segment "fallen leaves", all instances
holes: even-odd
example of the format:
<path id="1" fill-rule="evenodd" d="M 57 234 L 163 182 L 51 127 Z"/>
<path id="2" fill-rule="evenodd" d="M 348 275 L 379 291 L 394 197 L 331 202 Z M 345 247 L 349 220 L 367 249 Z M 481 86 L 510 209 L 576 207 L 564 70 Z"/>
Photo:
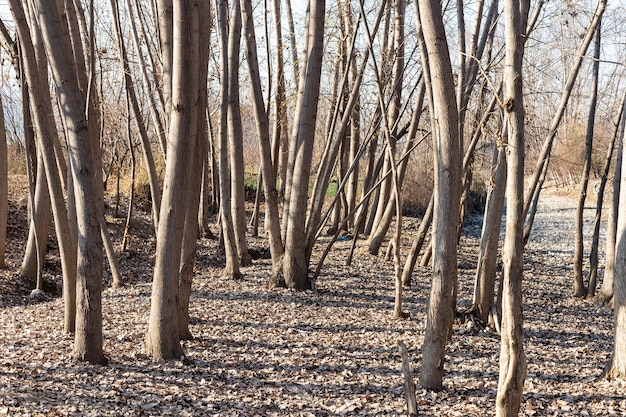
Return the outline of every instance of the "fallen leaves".
<path id="1" fill-rule="evenodd" d="M 261 259 L 245 270 L 245 281 L 228 281 L 220 278 L 219 252 L 214 241 L 201 241 L 191 303 L 191 331 L 195 339 L 183 342 L 186 355 L 185 361 L 155 362 L 142 352 L 149 311 L 151 255 L 147 248 L 137 249 L 131 259 L 122 259 L 123 269 L 134 277 L 125 287 L 103 291 L 104 349 L 111 362 L 106 367 L 73 363 L 69 358 L 73 338 L 62 331 L 62 301 L 58 299 L 44 303 L 0 308 L 0 416 L 60 415 L 103 416 L 324 416 L 328 415 L 399 416 L 405 414 L 403 379 L 396 344 L 401 339 L 407 346 L 414 378 L 418 381 L 424 318 L 430 271 L 416 271 L 414 287 L 405 291 L 405 310 L 411 312 L 410 320 L 393 320 L 393 265 L 379 257 L 359 255 L 350 269 L 343 264 L 351 242 L 338 242 L 327 261 L 316 292 L 266 291 L 269 263 Z M 559 223 L 559 233 L 550 232 L 550 218 L 570 212 L 560 210 L 539 212 L 526 256 L 525 299 L 525 347 L 529 364 L 521 416 L 576 416 L 623 415 L 626 411 L 623 382 L 609 382 L 597 379 L 612 347 L 612 311 L 569 297 L 571 248 L 564 229 L 569 223 Z M 435 393 L 416 386 L 416 401 L 420 416 L 494 416 L 498 375 L 499 337 L 476 326 L 457 325 L 448 348 L 443 392 Z M 473 283 L 473 270 L 460 270 L 459 304 L 469 301 Z M 463 238 L 463 263 L 474 265 L 477 232 Z M 263 247 L 261 238 L 252 244 Z"/>

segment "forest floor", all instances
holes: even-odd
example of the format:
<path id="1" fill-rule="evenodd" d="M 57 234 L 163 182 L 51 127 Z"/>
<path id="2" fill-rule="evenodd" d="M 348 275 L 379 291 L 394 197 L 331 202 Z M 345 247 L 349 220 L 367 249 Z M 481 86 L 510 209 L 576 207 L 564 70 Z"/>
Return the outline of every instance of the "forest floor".
<path id="1" fill-rule="evenodd" d="M 149 313 L 151 277 L 155 244 L 146 213 L 137 213 L 130 251 L 119 255 L 126 286 L 112 289 L 107 268 L 103 297 L 104 349 L 110 363 L 102 367 L 70 361 L 73 337 L 63 332 L 63 306 L 58 294 L 45 302 L 29 303 L 28 296 L 32 283 L 22 283 L 17 276 L 27 231 L 24 199 L 11 202 L 7 269 L 0 271 L 0 416 L 313 416 L 342 415 L 399 416 L 405 414 L 403 379 L 397 344 L 401 339 L 407 345 L 415 379 L 419 374 L 430 269 L 416 270 L 413 287 L 405 290 L 404 308 L 411 318 L 392 320 L 394 263 L 359 252 L 350 267 L 344 265 L 352 241 L 338 242 L 331 252 L 314 291 L 266 290 L 270 269 L 270 260 L 258 260 L 244 270 L 245 280 L 233 281 L 219 277 L 224 261 L 215 241 L 203 239 L 199 245 L 191 305 L 191 330 L 195 339 L 184 342 L 185 360 L 167 362 L 150 360 L 142 351 Z M 625 381 L 607 382 L 599 377 L 612 349 L 613 318 L 611 309 L 571 297 L 575 200 L 545 192 L 525 256 L 524 297 L 524 340 L 528 366 L 521 416 L 595 416 L 626 415 Z M 419 416 L 494 416 L 498 377 L 499 335 L 457 322 L 446 354 L 444 391 L 431 393 L 416 385 Z M 479 215 L 469 220 L 460 243 L 459 307 L 470 305 L 481 220 Z M 60 266 L 52 242 L 46 264 L 46 277 L 59 285 Z M 418 221 L 407 219 L 403 253 L 405 257 Z M 124 219 L 108 218 L 118 248 Z M 250 239 L 252 248 L 266 245 L 262 238 Z M 321 252 L 325 238 L 315 250 Z"/>

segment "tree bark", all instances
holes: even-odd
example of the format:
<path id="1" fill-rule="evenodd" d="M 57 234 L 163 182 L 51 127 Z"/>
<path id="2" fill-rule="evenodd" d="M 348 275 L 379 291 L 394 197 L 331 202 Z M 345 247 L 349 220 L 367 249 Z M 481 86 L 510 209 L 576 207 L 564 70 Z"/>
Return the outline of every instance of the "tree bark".
<path id="1" fill-rule="evenodd" d="M 54 218 L 63 274 L 64 328 L 66 332 L 73 332 L 75 328 L 76 312 L 76 248 L 75 237 L 70 234 L 68 219 L 53 141 L 58 132 L 51 116 L 54 114 L 50 97 L 46 70 L 48 65 L 41 51 L 41 39 L 39 29 L 36 25 L 34 19 L 28 22 L 20 1 L 10 0 L 9 5 L 13 14 L 20 43 L 24 73 L 29 89 L 30 105 L 36 130 L 36 136 L 43 158 Z"/>
<path id="2" fill-rule="evenodd" d="M 524 247 L 523 240 L 524 168 L 524 130 L 525 116 L 522 69 L 525 32 L 530 0 L 504 0 L 505 18 L 505 43 L 506 49 L 503 87 L 505 119 L 508 124 L 508 166 L 506 196 L 507 200 L 506 229 L 503 258 L 504 268 L 502 291 L 502 312 L 500 365 L 498 389 L 496 400 L 496 417 L 518 416 L 521 404 L 527 363 L 523 347 L 522 300 L 523 256 Z"/>
<path id="3" fill-rule="evenodd" d="M 231 204 L 230 209 L 233 220 L 235 243 L 238 258 L 241 266 L 251 266 L 251 261 L 246 240 L 245 183 L 245 170 L 243 152 L 243 130 L 241 118 L 240 98 L 239 91 L 240 87 L 239 82 L 240 52 L 242 20 L 239 0 L 234 0 L 232 6 L 229 33 L 228 56 L 229 61 L 228 66 L 228 144 L 229 166 L 231 185 Z"/>
<path id="4" fill-rule="evenodd" d="M 161 215 L 158 229 L 155 268 L 152 288 L 150 318 L 146 340 L 146 350 L 153 358 L 168 359 L 181 358 L 184 353 L 179 339 L 178 320 L 178 291 L 184 228 L 187 206 L 191 197 L 191 176 L 195 174 L 191 171 L 196 142 L 198 109 L 198 84 L 207 80 L 199 80 L 198 62 L 200 51 L 200 21 L 207 22 L 201 14 L 204 8 L 200 6 L 198 0 L 176 0 L 174 4 L 172 19 L 172 43 L 173 47 L 172 72 L 172 104 L 168 132 L 168 147 Z"/>
<path id="5" fill-rule="evenodd" d="M 55 5 L 49 2 L 38 0 L 35 4 L 52 73 L 58 92 L 66 128 L 76 202 L 78 234 L 76 327 L 74 349 L 72 355 L 77 360 L 100 364 L 106 362 L 102 348 L 102 311 L 101 302 L 103 253 L 100 227 L 103 207 L 102 184 L 97 183 L 100 174 L 97 170 L 96 157 L 92 143 L 93 128 L 100 125 L 87 117 L 95 114 L 86 111 L 89 98 L 81 93 L 79 79 L 87 77 L 84 71 L 85 54 L 75 51 L 72 55 L 71 41 L 64 34 L 66 28 Z"/>
<path id="6" fill-rule="evenodd" d="M 440 3 L 426 0 L 418 0 L 418 7 L 426 49 L 421 55 L 427 55 L 430 77 L 432 106 L 431 111 L 435 160 L 434 177 L 434 213 L 432 238 L 433 254 L 432 285 L 430 293 L 424 341 L 422 349 L 422 368 L 420 374 L 420 382 L 426 389 L 437 390 L 443 389 L 443 373 L 445 353 L 445 346 L 451 335 L 454 312 L 454 295 L 457 284 L 457 232 L 459 214 L 461 169 L 460 142 L 457 105 L 449 50 L 447 44 Z"/>
<path id="7" fill-rule="evenodd" d="M 8 204 L 8 161 L 7 152 L 6 131 L 4 117 L 4 107 L 0 96 L 0 268 L 5 269 L 5 257 L 7 238 Z"/>
<path id="8" fill-rule="evenodd" d="M 626 170 L 626 158 L 623 158 L 624 148 L 626 142 L 622 140 L 621 176 L 614 176 L 614 181 L 620 181 L 619 201 L 617 213 L 617 222 L 615 240 L 614 269 L 613 268 L 614 288 L 613 297 L 615 322 L 614 323 L 614 340 L 613 351 L 604 373 L 604 377 L 610 380 L 626 377 L 626 191 L 626 175 L 622 175 Z"/>
<path id="9" fill-rule="evenodd" d="M 483 322 L 487 324 L 494 301 L 495 287 L 497 272 L 498 248 L 506 188 L 507 168 L 505 146 L 500 142 L 491 175 L 491 185 L 487 195 L 479 253 L 472 304 L 472 313 Z"/>
<path id="10" fill-rule="evenodd" d="M 307 25 L 303 58 L 301 62 L 300 83 L 296 108 L 294 126 L 291 138 L 294 151 L 292 160 L 289 165 L 293 167 L 293 174 L 290 182 L 291 186 L 286 191 L 289 195 L 285 244 L 285 252 L 283 266 L 283 274 L 287 287 L 299 290 L 311 289 L 312 283 L 308 278 L 310 254 L 307 247 L 306 236 L 306 216 L 311 159 L 315 134 L 323 57 L 325 12 L 325 0 L 310 2 L 310 9 Z"/>
<path id="11" fill-rule="evenodd" d="M 229 79 L 229 71 L 230 61 L 228 55 L 228 9 L 226 0 L 219 0 L 218 5 L 218 25 L 220 33 L 221 57 L 220 87 L 220 107 L 219 112 L 220 116 L 218 152 L 219 156 L 219 169 L 220 211 L 222 234 L 224 238 L 224 245 L 226 261 L 226 265 L 222 273 L 223 276 L 234 279 L 241 279 L 240 264 L 237 250 L 231 206 L 232 194 L 232 185 L 228 151 L 228 136 L 229 90 L 230 86 Z"/>
<path id="12" fill-rule="evenodd" d="M 279 267 L 284 251 L 281 235 L 278 202 L 278 194 L 276 186 L 276 167 L 272 160 L 272 151 L 270 139 L 269 122 L 263 99 L 263 94 L 260 76 L 251 0 L 242 0 L 242 16 L 247 54 L 247 62 L 252 88 L 253 105 L 255 113 L 255 120 L 259 141 L 263 187 L 265 195 L 266 219 L 265 227 L 269 233 L 270 250 L 273 266 L 273 278 L 282 281 L 282 272 Z M 280 131 L 275 131 L 274 141 L 280 140 Z M 275 130 L 283 128 L 275 126 Z M 282 83 L 284 89 L 284 79 Z M 277 99 L 281 97 L 279 93 Z M 279 79 L 279 88 L 281 83 Z"/>
<path id="13" fill-rule="evenodd" d="M 576 213 L 573 267 L 574 271 L 574 280 L 573 293 L 574 297 L 585 297 L 591 292 L 589 296 L 593 296 L 595 292 L 595 282 L 589 282 L 590 285 L 586 288 L 584 282 L 583 266 L 584 252 L 583 238 L 584 210 L 587 194 L 591 164 L 595 118 L 597 104 L 600 56 L 601 38 L 601 18 L 599 18 L 596 30 L 596 37 L 594 51 L 593 72 L 589 113 L 587 123 L 582 175 Z"/>

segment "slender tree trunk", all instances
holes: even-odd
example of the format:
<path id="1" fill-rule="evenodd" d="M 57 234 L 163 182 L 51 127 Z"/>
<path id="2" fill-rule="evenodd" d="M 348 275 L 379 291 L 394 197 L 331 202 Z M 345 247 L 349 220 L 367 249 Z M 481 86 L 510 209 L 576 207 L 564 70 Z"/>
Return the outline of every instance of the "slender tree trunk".
<path id="1" fill-rule="evenodd" d="M 269 123 L 268 117 L 263 100 L 263 94 L 260 76 L 251 0 L 242 0 L 242 16 L 247 54 L 247 62 L 252 88 L 253 105 L 255 113 L 255 119 L 259 140 L 259 147 L 261 151 L 261 164 L 263 187 L 265 193 L 266 221 L 265 227 L 268 231 L 273 267 L 273 281 L 270 285 L 284 285 L 280 263 L 284 252 L 284 248 L 281 236 L 278 202 L 278 193 L 276 187 L 276 173 L 275 166 L 272 160 L 272 152 L 270 140 Z M 279 140 L 279 136 L 275 136 L 273 140 Z"/>
<path id="2" fill-rule="evenodd" d="M 441 4 L 425 0 L 418 0 L 418 8 L 426 50 L 421 53 L 429 58 L 422 61 L 429 66 L 431 95 L 432 99 L 431 115 L 435 158 L 434 181 L 434 213 L 432 238 L 433 256 L 432 280 L 422 354 L 422 367 L 420 375 L 420 382 L 426 389 L 439 390 L 443 388 L 443 372 L 445 353 L 445 346 L 451 335 L 454 312 L 454 296 L 457 284 L 457 243 L 456 232 L 458 225 L 460 197 L 461 163 L 459 127 L 453 75 L 443 22 Z"/>
<path id="3" fill-rule="evenodd" d="M 42 153 L 53 213 L 63 272 L 64 326 L 66 331 L 73 332 L 75 328 L 76 312 L 76 244 L 70 231 L 60 175 L 54 149 L 53 139 L 57 134 L 57 129 L 52 118 L 53 112 L 49 91 L 46 69 L 48 65 L 40 52 L 41 41 L 39 30 L 32 19 L 30 28 L 20 1 L 10 0 L 9 5 L 13 14 L 22 53 L 22 61 L 24 68 L 24 73 L 29 89 L 30 104 L 39 147 Z"/>
<path id="4" fill-rule="evenodd" d="M 472 305 L 472 313 L 483 322 L 487 324 L 494 301 L 495 287 L 497 275 L 498 248 L 506 187 L 507 170 L 506 157 L 506 150 L 503 145 L 499 145 L 491 175 L 491 185 L 488 191 L 486 204 L 484 213 L 483 226 L 480 244 Z"/>
<path id="5" fill-rule="evenodd" d="M 576 54 L 575 60 L 561 95 L 560 103 L 550 125 L 549 129 L 547 134 L 526 194 L 526 200 L 524 204 L 524 217 L 527 223 L 525 233 L 525 241 L 527 241 L 533 221 L 534 215 L 529 216 L 529 210 L 535 199 L 537 199 L 541 189 L 540 183 L 549 162 L 549 157 L 557 130 L 561 121 L 574 86 L 579 70 L 588 47 L 592 40 L 601 17 L 605 10 L 607 2 L 606 0 L 599 0 L 591 22 L 587 27 L 587 31 Z M 535 211 L 537 206 L 535 203 L 534 207 Z"/>
<path id="6" fill-rule="evenodd" d="M 613 352 L 604 372 L 604 377 L 610 380 L 626 377 L 626 191 L 626 175 L 621 175 L 618 178 L 617 171 L 613 181 L 620 181 L 619 203 L 617 213 L 617 221 L 615 237 L 614 266 L 613 272 L 614 288 L 613 297 L 615 322 L 614 323 L 614 339 Z M 623 158 L 624 152 L 624 148 L 626 142 L 622 140 L 621 145 L 622 149 L 621 156 L 621 174 L 626 173 L 626 158 Z"/>
<path id="7" fill-rule="evenodd" d="M 4 117 L 4 107 L 0 97 L 0 268 L 5 268 L 5 255 L 7 239 L 8 202 L 8 161 L 7 154 L 6 131 Z"/>
<path id="8" fill-rule="evenodd" d="M 148 176 L 152 202 L 153 223 L 156 235 L 159 220 L 159 212 L 161 200 L 161 192 L 159 184 L 159 180 L 151 148 L 149 137 L 139 103 L 127 56 L 123 33 L 120 25 L 118 4 L 116 0 L 111 0 L 110 2 L 113 13 L 113 19 L 115 24 L 117 35 L 117 43 L 120 55 L 120 61 L 123 70 L 125 85 L 139 132 Z"/>
<path id="9" fill-rule="evenodd" d="M 596 214 L 594 220 L 591 248 L 589 257 L 590 261 L 589 286 L 588 287 L 587 298 L 595 298 L 595 291 L 597 284 L 598 262 L 599 240 L 604 196 L 612 157 L 618 132 L 619 121 L 623 117 L 624 111 L 624 107 L 622 106 L 613 136 L 608 148 L 605 160 L 605 165 L 602 173 L 596 201 Z"/>
<path id="10" fill-rule="evenodd" d="M 231 204 L 230 209 L 233 220 L 235 243 L 238 258 L 241 266 L 251 266 L 251 261 L 246 240 L 245 183 L 245 166 L 243 154 L 243 130 L 241 118 L 240 98 L 239 91 L 240 87 L 239 83 L 240 51 L 242 22 L 240 0 L 234 0 L 232 4 L 231 18 L 229 32 L 228 59 L 229 59 L 228 70 L 228 145 L 229 165 L 231 184 Z"/>
<path id="11" fill-rule="evenodd" d="M 592 87 L 589 112 L 588 116 L 581 183 L 576 213 L 576 220 L 573 267 L 574 267 L 574 297 L 583 297 L 587 296 L 590 290 L 592 297 L 595 290 L 595 283 L 593 288 L 589 287 L 585 289 L 583 269 L 584 249 L 583 241 L 584 207 L 586 200 L 591 164 L 595 118 L 597 104 L 601 38 L 601 17 L 597 23 L 594 53 Z"/>
<path id="12" fill-rule="evenodd" d="M 500 365 L 498 390 L 496 400 L 496 416 L 503 417 L 518 416 L 521 404 L 527 363 L 523 347 L 522 301 L 523 256 L 524 246 L 523 242 L 524 164 L 524 135 L 525 111 L 524 107 L 522 67 L 526 24 L 530 0 L 504 0 L 505 18 L 505 34 L 506 48 L 503 90 L 506 122 L 508 123 L 508 166 L 506 194 L 507 201 L 506 230 L 503 259 L 504 271 L 502 290 L 502 315 Z"/>
<path id="13" fill-rule="evenodd" d="M 228 7 L 226 0 L 219 0 L 218 5 L 218 25 L 220 32 L 221 58 L 221 71 L 220 76 L 221 88 L 220 95 L 221 99 L 219 112 L 220 116 L 218 153 L 219 157 L 219 178 L 220 200 L 220 211 L 222 234 L 224 238 L 224 246 L 226 258 L 226 265 L 221 275 L 234 279 L 241 279 L 240 264 L 237 250 L 231 206 L 232 194 L 232 184 L 228 150 L 228 136 L 229 90 L 230 86 L 229 79 L 229 72 L 230 60 L 228 56 Z"/>
<path id="14" fill-rule="evenodd" d="M 622 106 L 622 116 L 620 126 L 620 134 L 617 146 L 617 151 L 612 182 L 612 198 L 608 213 L 606 237 L 605 252 L 605 271 L 602 285 L 595 299 L 597 303 L 604 304 L 608 303 L 612 300 L 614 292 L 616 252 L 617 221 L 619 210 L 619 200 L 621 192 L 623 150 L 626 126 L 626 94 Z"/>

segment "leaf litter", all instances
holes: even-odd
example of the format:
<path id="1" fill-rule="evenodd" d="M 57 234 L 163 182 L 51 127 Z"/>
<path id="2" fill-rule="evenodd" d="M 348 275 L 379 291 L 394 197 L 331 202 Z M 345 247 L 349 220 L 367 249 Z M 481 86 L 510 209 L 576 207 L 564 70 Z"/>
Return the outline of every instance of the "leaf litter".
<path id="1" fill-rule="evenodd" d="M 405 289 L 404 310 L 411 313 L 409 319 L 392 320 L 394 263 L 359 252 L 350 268 L 344 265 L 352 241 L 337 242 L 326 262 L 315 291 L 266 290 L 271 263 L 264 258 L 243 269 L 245 280 L 233 281 L 219 277 L 224 258 L 215 241 L 200 240 L 190 310 L 192 340 L 184 341 L 185 358 L 168 362 L 151 360 L 143 351 L 150 305 L 150 281 L 154 258 L 154 243 L 148 232 L 136 231 L 132 251 L 119 258 L 127 283 L 123 288 L 106 288 L 103 293 L 104 349 L 110 363 L 104 367 L 70 361 L 73 337 L 62 330 L 63 305 L 58 296 L 47 302 L 28 303 L 26 286 L 16 276 L 26 231 L 25 217 L 12 223 L 7 264 L 0 278 L 0 416 L 330 416 L 405 416 L 404 386 L 397 340 L 407 345 L 416 386 L 418 413 L 422 416 L 494 416 L 498 378 L 499 336 L 492 331 L 457 322 L 447 352 L 443 392 L 425 391 L 418 383 L 430 270 L 417 268 L 412 288 Z M 528 365 L 521 416 L 605 416 L 626 414 L 626 392 L 623 381 L 608 382 L 599 377 L 611 353 L 613 340 L 612 310 L 570 297 L 574 200 L 552 196 L 540 208 L 525 258 L 524 297 L 524 339 Z M 467 306 L 471 297 L 481 219 L 469 221 L 461 241 L 460 262 L 471 267 L 459 269 L 459 306 Z M 121 235 L 122 220 L 108 218 L 115 240 Z M 59 283 L 60 268 L 55 260 L 46 277 Z M 402 250 L 405 257 L 411 245 L 410 236 L 405 236 Z M 251 237 L 251 246 L 264 247 L 264 239 Z M 143 218 L 145 230 L 150 230 L 148 214 Z"/>

